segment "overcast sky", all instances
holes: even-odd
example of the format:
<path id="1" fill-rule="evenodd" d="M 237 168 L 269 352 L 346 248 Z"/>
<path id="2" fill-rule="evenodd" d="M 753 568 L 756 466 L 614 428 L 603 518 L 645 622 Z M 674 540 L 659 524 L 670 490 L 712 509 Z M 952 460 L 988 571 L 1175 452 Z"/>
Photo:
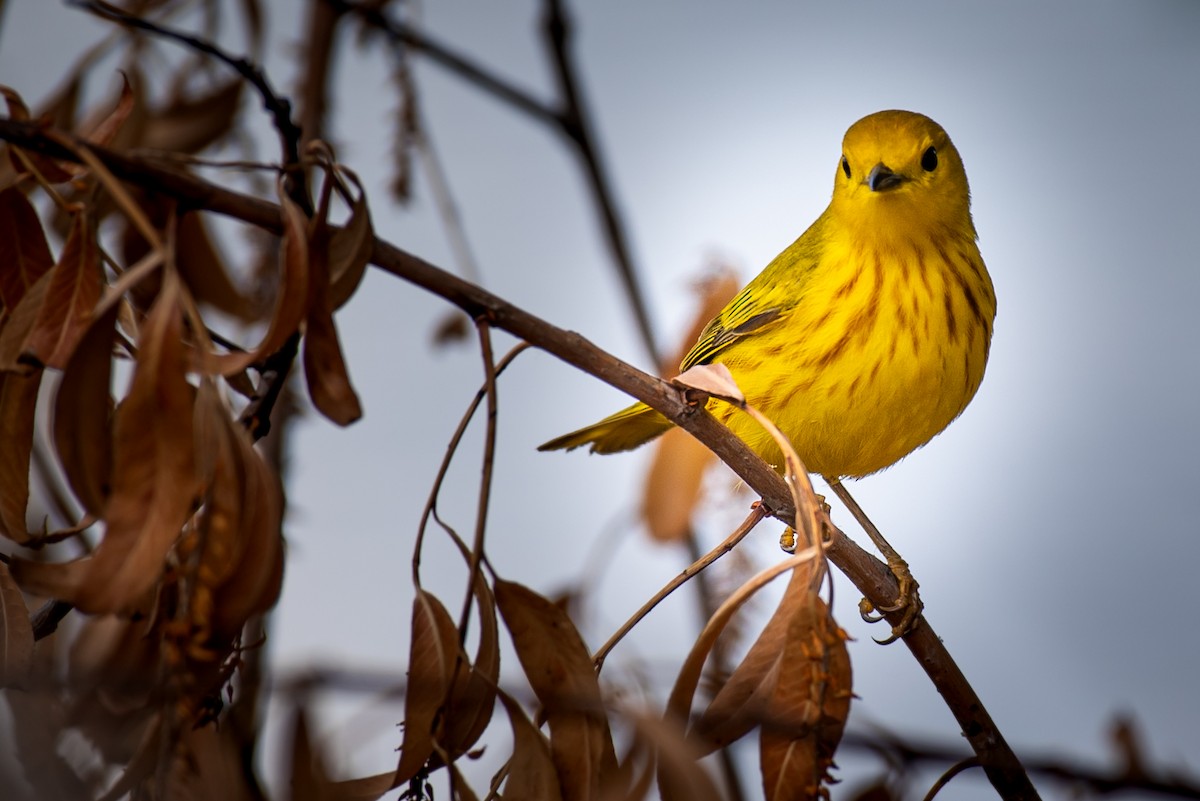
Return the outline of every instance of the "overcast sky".
<path id="1" fill-rule="evenodd" d="M 583 83 L 660 338 L 672 348 L 691 312 L 690 283 L 717 257 L 751 278 L 827 205 L 845 128 L 863 115 L 888 107 L 921 111 L 943 124 L 966 161 L 981 249 L 995 283 L 999 309 L 987 378 L 973 404 L 947 432 L 897 466 L 850 487 L 920 580 L 927 615 L 1016 749 L 1099 761 L 1111 756 L 1105 733 L 1114 713 L 1129 712 L 1140 722 L 1152 758 L 1200 772 L 1200 648 L 1190 627 L 1200 558 L 1200 356 L 1197 351 L 1200 97 L 1200 4 L 1192 2 L 744 3 L 621 0 L 570 4 Z M 482 374 L 474 346 L 433 350 L 430 335 L 449 307 L 435 298 L 380 273 L 341 311 L 338 324 L 367 417 L 347 431 L 311 415 L 297 431 L 291 466 L 288 573 L 270 648 L 279 666 L 356 665 L 402 674 L 407 652 L 409 565 L 414 529 L 445 445 Z M 418 57 L 416 77 L 424 120 L 444 165 L 487 288 L 647 368 L 574 156 L 553 133 Z M 623 406 L 619 393 L 540 353 L 528 353 L 501 379 L 499 450 L 487 550 L 501 574 L 550 594 L 571 586 L 604 556 L 583 630 L 594 647 L 686 562 L 682 553 L 648 544 L 630 521 L 647 453 L 607 457 L 536 453 L 536 444 Z M 378 233 L 439 265 L 455 266 L 424 179 L 408 209 L 389 208 L 384 189 L 395 99 L 385 57 L 346 38 L 337 79 L 334 138 L 341 159 L 368 178 Z M 851 721 L 956 742 L 956 725 L 906 649 L 872 644 L 883 633 L 857 621 L 853 586 L 839 579 L 836 616 L 851 635 L 857 699 Z M 544 98 L 555 88 L 538 32 L 537 2 L 428 0 L 421 15 L 433 36 Z M 0 80 L 36 100 L 99 28 L 53 3 L 14 0 L 0 29 Z M 636 662 L 658 687 L 669 685 L 699 622 L 683 594 L 656 611 L 606 669 Z M 325 727 L 355 771 L 390 768 L 399 709 L 357 697 L 339 704 Z M 474 435 L 464 444 L 440 508 L 460 532 L 474 527 L 480 440 Z M 267 65 L 277 85 L 289 86 L 302 14 L 272 8 L 277 35 Z M 455 558 L 436 538 L 424 569 L 431 588 L 457 609 L 463 577 Z M 723 537 L 751 499 L 731 496 L 732 477 L 712 480 L 721 497 L 702 526 L 706 543 Z M 740 546 L 758 567 L 780 558 L 773 524 Z M 860 767 L 834 795 L 869 777 Z M 836 520 L 859 539 L 842 510 Z"/>

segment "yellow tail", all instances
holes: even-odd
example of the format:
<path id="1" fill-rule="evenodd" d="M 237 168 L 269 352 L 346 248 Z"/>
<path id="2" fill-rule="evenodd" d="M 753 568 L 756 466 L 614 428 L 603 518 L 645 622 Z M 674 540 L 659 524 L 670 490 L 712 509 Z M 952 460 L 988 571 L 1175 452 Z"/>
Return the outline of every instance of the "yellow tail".
<path id="1" fill-rule="evenodd" d="M 590 444 L 592 453 L 607 454 L 631 450 L 662 434 L 674 426 L 666 417 L 643 403 L 637 403 L 596 423 L 552 440 L 540 446 L 538 451 L 571 450 Z"/>

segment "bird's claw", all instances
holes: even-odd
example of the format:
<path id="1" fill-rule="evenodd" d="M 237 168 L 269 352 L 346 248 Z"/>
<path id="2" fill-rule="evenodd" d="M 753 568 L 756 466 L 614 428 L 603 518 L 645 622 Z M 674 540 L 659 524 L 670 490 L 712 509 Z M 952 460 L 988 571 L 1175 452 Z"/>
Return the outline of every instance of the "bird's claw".
<path id="1" fill-rule="evenodd" d="M 869 600 L 863 597 L 859 604 L 860 615 L 866 623 L 878 623 L 892 613 L 903 612 L 899 622 L 893 624 L 891 635 L 882 640 L 876 639 L 879 644 L 886 645 L 894 642 L 909 633 L 919 625 L 923 604 L 919 596 L 919 585 L 912 575 L 906 562 L 898 556 L 888 560 L 888 564 L 899 585 L 897 598 L 892 605 L 877 607 Z"/>

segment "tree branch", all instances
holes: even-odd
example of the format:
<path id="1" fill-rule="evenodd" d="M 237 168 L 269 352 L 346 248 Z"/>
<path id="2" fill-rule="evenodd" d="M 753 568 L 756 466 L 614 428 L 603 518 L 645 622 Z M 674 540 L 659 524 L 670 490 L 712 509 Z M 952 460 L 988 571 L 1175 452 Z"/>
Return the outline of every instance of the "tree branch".
<path id="1" fill-rule="evenodd" d="M 620 361 L 575 332 L 560 329 L 493 294 L 379 238 L 374 239 L 371 263 L 452 303 L 474 318 L 481 318 L 654 407 L 705 444 L 761 497 L 772 516 L 794 526 L 795 514 L 789 490 L 782 478 L 744 443 L 700 407 L 689 404 L 676 386 Z M 1039 798 L 1024 769 L 956 663 L 929 624 L 923 619 L 902 638 L 952 711 L 997 792 L 1005 799 L 1034 799 Z M 90 148 L 116 177 L 178 198 L 183 205 L 228 216 L 278 234 L 283 227 L 278 206 L 136 158 L 94 147 Z M 844 535 L 835 537 L 825 553 L 877 609 L 889 606 L 899 589 L 888 567 Z M 47 137 L 37 125 L 0 119 L 0 138 L 58 159 L 79 160 L 71 150 Z M 900 621 L 899 613 L 889 613 L 886 618 L 894 624 Z"/>
<path id="2" fill-rule="evenodd" d="M 561 98 L 557 109 L 542 102 L 408 25 L 392 19 L 371 5 L 343 0 L 326 0 L 337 9 L 355 13 L 394 42 L 419 50 L 435 62 L 563 135 L 576 149 L 588 179 L 588 185 L 601 217 L 612 257 L 632 309 L 642 342 L 656 366 L 661 360 L 647 305 L 637 277 L 638 273 L 628 246 L 625 228 L 618 213 L 607 171 L 603 167 L 598 149 L 594 143 L 593 127 L 584 105 L 568 49 L 569 25 L 558 0 L 548 0 L 544 17 L 544 27 L 552 57 Z"/>

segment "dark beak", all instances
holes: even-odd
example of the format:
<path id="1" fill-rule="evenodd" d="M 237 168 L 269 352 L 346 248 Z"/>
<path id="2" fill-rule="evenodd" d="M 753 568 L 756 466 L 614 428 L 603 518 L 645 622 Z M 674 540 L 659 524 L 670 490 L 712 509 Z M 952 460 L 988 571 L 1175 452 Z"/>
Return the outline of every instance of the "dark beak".
<path id="1" fill-rule="evenodd" d="M 905 181 L 905 176 L 892 172 L 888 167 L 879 162 L 870 172 L 866 179 L 866 183 L 872 191 L 877 192 L 886 191 L 895 188 Z"/>

